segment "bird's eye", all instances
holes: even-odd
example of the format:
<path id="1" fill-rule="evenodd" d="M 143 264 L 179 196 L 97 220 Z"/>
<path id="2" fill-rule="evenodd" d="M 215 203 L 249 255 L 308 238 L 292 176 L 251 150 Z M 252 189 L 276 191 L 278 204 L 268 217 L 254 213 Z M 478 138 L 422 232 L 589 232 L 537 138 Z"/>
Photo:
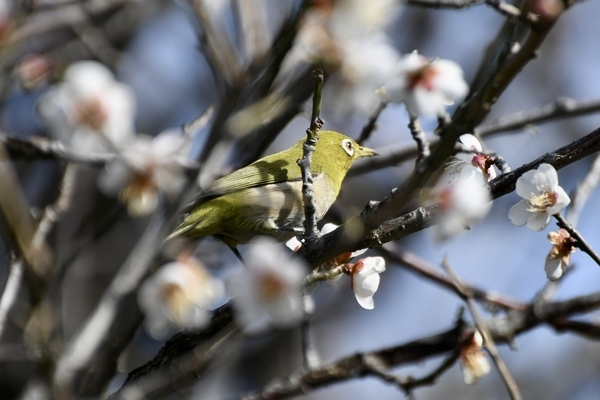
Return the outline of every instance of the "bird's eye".
<path id="1" fill-rule="evenodd" d="M 351 156 L 354 154 L 354 150 L 353 143 L 348 139 L 344 139 L 342 142 L 342 146 L 346 153 Z"/>

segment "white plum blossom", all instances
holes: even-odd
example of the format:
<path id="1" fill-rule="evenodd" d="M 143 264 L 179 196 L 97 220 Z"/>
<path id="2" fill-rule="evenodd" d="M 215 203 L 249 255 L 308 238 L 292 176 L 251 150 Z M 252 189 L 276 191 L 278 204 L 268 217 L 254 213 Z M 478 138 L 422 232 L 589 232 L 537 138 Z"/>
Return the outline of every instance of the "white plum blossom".
<path id="1" fill-rule="evenodd" d="M 100 189 L 108 195 L 118 195 L 121 201 L 127 205 L 129 214 L 137 216 L 152 212 L 158 204 L 158 195 L 159 191 L 172 198 L 178 194 L 184 185 L 185 181 L 179 158 L 180 151 L 184 141 L 178 129 L 164 131 L 154 138 L 144 135 L 139 135 L 128 145 L 120 156 L 107 165 L 106 169 L 100 177 L 98 183 Z"/>
<path id="2" fill-rule="evenodd" d="M 291 258 L 282 247 L 268 237 L 261 237 L 254 240 L 245 258 L 247 267 L 230 276 L 227 282 L 228 293 L 233 297 L 233 305 L 236 312 L 236 318 L 246 333 L 257 333 L 267 330 L 270 326 L 281 327 L 289 327 L 299 322 L 303 315 L 302 283 L 307 269 L 300 260 Z"/>
<path id="3" fill-rule="evenodd" d="M 526 224 L 531 229 L 535 231 L 539 231 L 545 228 L 548 224 L 552 215 L 557 214 L 570 203 L 570 199 L 564 189 L 558 185 L 558 178 L 557 173 L 553 166 L 549 164 L 542 164 L 535 170 L 530 170 L 525 173 L 517 180 L 516 187 L 516 191 L 519 196 L 523 198 L 509 210 L 509 218 L 514 225 L 521 226 Z"/>
<path id="4" fill-rule="evenodd" d="M 385 260 L 381 257 L 366 257 L 353 264 L 347 264 L 346 269 L 351 279 L 351 287 L 354 292 L 357 301 L 362 308 L 370 310 L 374 308 L 374 303 L 373 296 L 378 289 L 380 281 L 379 274 L 385 271 Z"/>
<path id="5" fill-rule="evenodd" d="M 224 295 L 224 285 L 220 280 L 212 277 L 200 263 L 192 258 L 185 261 L 177 261 L 165 265 L 157 272 L 145 281 L 138 294 L 138 302 L 142 311 L 145 315 L 145 326 L 151 336 L 157 339 L 161 339 L 172 333 L 174 329 L 181 330 L 188 330 L 199 329 L 207 325 L 211 318 L 210 308 Z"/>
<path id="6" fill-rule="evenodd" d="M 475 331 L 462 347 L 460 351 L 460 358 L 463 375 L 463 378 L 466 384 L 473 385 L 482 377 L 490 372 L 490 366 L 485 354 L 482 350 L 483 339 L 479 331 Z"/>
<path id="7" fill-rule="evenodd" d="M 70 65 L 64 73 L 63 82 L 50 89 L 40 99 L 38 105 L 38 112 L 53 136 L 74 148 L 83 152 L 92 151 L 111 151 L 120 148 L 129 141 L 134 133 L 135 101 L 133 92 L 127 85 L 117 82 L 110 70 L 100 63 L 93 61 L 79 61 Z"/>
<path id="8" fill-rule="evenodd" d="M 447 106 L 452 105 L 456 99 L 466 95 L 469 88 L 463 77 L 463 72 L 459 65 L 452 61 L 439 59 L 430 60 L 415 51 L 401 57 L 396 66 L 395 71 L 379 91 L 383 100 L 391 102 L 404 103 L 409 113 L 415 116 L 439 116 L 445 114 Z"/>
<path id="9" fill-rule="evenodd" d="M 482 146 L 478 139 L 473 134 L 464 134 L 459 137 L 459 140 L 470 153 L 462 152 L 457 153 L 447 164 L 451 175 L 458 174 L 463 178 L 468 177 L 474 172 L 480 175 L 483 182 L 488 182 L 497 176 L 493 163 L 493 158 L 484 154 Z"/>
<path id="10" fill-rule="evenodd" d="M 556 281 L 562 276 L 564 267 L 569 265 L 571 253 L 575 251 L 575 241 L 565 229 L 559 229 L 558 232 L 549 232 L 548 237 L 549 241 L 554 245 L 546 258 L 545 265 L 545 270 L 547 277 L 550 281 Z"/>
<path id="11" fill-rule="evenodd" d="M 345 42 L 340 46 L 341 52 L 341 64 L 339 73 L 330 84 L 334 92 L 336 106 L 343 112 L 350 112 L 356 109 L 368 114 L 372 113 L 380 101 L 377 91 L 392 74 L 399 58 L 399 54 L 389 42 L 386 35 L 381 34 L 374 34 L 364 38 Z"/>
<path id="12" fill-rule="evenodd" d="M 470 229 L 470 225 L 486 216 L 491 207 L 491 197 L 489 192 L 477 175 L 473 170 L 471 176 L 463 176 L 455 182 L 443 185 L 433 190 L 428 199 L 428 203 L 436 204 L 440 207 L 439 214 L 436 218 L 437 224 L 434 229 L 434 235 L 437 241 L 444 241 L 461 233 L 465 230 Z"/>

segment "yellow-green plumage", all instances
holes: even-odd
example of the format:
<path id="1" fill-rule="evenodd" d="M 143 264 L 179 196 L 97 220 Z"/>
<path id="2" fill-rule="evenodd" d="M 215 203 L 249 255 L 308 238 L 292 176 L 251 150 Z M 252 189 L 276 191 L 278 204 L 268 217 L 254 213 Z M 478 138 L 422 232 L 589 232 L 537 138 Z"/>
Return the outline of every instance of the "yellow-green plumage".
<path id="1" fill-rule="evenodd" d="M 295 235 L 293 228 L 301 228 L 304 220 L 301 173 L 297 161 L 302 158 L 304 139 L 288 149 L 265 157 L 214 182 L 210 194 L 211 198 L 195 207 L 182 223 L 168 238 L 216 236 L 233 248 L 239 243 L 246 243 L 252 238 L 258 235 L 269 235 L 280 241 L 288 240 Z M 312 160 L 311 167 L 317 219 L 321 219 L 335 200 L 340 190 L 342 181 L 353 162 L 358 158 L 376 155 L 375 151 L 360 146 L 350 138 L 340 133 L 332 131 L 321 131 Z"/>

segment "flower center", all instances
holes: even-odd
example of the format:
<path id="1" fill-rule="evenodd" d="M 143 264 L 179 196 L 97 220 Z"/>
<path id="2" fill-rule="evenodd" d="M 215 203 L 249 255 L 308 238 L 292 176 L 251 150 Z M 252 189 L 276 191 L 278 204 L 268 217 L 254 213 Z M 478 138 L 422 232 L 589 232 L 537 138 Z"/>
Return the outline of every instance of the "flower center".
<path id="1" fill-rule="evenodd" d="M 554 206 L 556 203 L 557 198 L 556 193 L 552 192 L 544 192 L 538 196 L 532 195 L 528 201 L 528 206 L 527 211 L 534 213 L 535 212 L 545 212 L 547 208 Z"/>
<path id="2" fill-rule="evenodd" d="M 436 69 L 431 67 L 429 63 L 424 66 L 418 69 L 407 74 L 408 82 L 408 86 L 410 90 L 414 90 L 417 86 L 421 86 L 430 91 L 434 90 L 434 85 L 433 78 L 439 73 Z"/>
<path id="3" fill-rule="evenodd" d="M 267 272 L 260 275 L 259 278 L 259 294 L 262 299 L 266 302 L 273 302 L 285 292 L 285 284 L 276 274 Z"/>
<path id="4" fill-rule="evenodd" d="M 181 286 L 171 283 L 170 283 L 163 286 L 160 293 L 168 307 L 169 312 L 172 319 L 178 322 L 182 320 L 186 309 L 189 309 L 190 301 L 188 297 Z"/>
<path id="5" fill-rule="evenodd" d="M 93 130 L 100 131 L 103 127 L 107 119 L 107 114 L 102 105 L 101 101 L 96 98 L 83 102 L 79 103 L 75 113 L 77 122 L 88 126 Z"/>
<path id="6" fill-rule="evenodd" d="M 145 194 L 147 192 L 152 192 L 156 191 L 156 186 L 154 182 L 150 173 L 142 172 L 134 172 L 127 186 L 123 190 L 121 194 L 123 200 L 126 202 L 130 201 Z"/>

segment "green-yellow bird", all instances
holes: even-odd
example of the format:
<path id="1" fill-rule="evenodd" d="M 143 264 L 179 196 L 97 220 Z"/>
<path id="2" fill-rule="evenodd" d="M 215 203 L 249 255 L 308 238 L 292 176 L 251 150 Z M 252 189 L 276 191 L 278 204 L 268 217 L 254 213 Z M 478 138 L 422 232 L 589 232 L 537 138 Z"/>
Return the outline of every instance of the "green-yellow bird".
<path id="1" fill-rule="evenodd" d="M 246 243 L 258 235 L 268 235 L 279 241 L 289 240 L 301 230 L 305 215 L 303 207 L 301 170 L 296 161 L 303 157 L 303 139 L 288 149 L 262 158 L 251 164 L 215 181 L 210 191 L 167 239 L 175 238 L 179 236 L 197 238 L 208 236 L 213 236 L 223 241 L 233 250 L 240 243 Z M 338 196 L 342 181 L 355 160 L 362 157 L 369 157 L 377 155 L 374 150 L 361 146 L 349 137 L 335 131 L 321 131 L 311 163 L 317 220 L 322 218 Z"/>

